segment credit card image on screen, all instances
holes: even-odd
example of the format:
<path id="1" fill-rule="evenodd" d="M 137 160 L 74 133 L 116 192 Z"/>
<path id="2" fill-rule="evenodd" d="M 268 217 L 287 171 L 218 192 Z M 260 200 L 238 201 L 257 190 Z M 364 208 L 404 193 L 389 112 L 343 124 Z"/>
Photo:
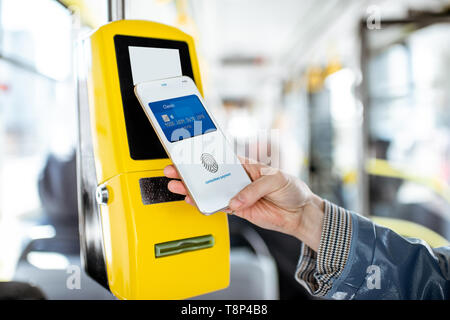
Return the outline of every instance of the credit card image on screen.
<path id="1" fill-rule="evenodd" d="M 215 126 L 198 97 L 194 95 L 185 96 L 164 100 L 149 103 L 150 110 L 152 111 L 168 141 L 174 142 L 203 134 L 217 130 Z"/>

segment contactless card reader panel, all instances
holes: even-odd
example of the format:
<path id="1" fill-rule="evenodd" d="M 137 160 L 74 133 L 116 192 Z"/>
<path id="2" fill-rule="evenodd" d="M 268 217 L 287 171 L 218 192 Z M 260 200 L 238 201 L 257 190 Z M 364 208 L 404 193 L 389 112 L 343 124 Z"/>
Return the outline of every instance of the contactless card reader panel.
<path id="1" fill-rule="evenodd" d="M 163 175 L 163 170 L 170 162 L 133 91 L 136 83 L 163 78 L 185 75 L 193 79 L 201 92 L 202 88 L 197 59 L 192 38 L 179 30 L 162 24 L 145 21 L 122 20 L 110 23 L 100 28 L 83 41 L 79 47 L 78 62 L 79 132 L 78 160 L 81 254 L 87 273 L 120 299 L 170 299 L 187 298 L 227 287 L 229 282 L 229 239 L 226 213 L 218 213 L 211 216 L 202 215 L 196 208 L 185 203 L 183 197 L 170 193 L 167 189 L 168 180 Z"/>

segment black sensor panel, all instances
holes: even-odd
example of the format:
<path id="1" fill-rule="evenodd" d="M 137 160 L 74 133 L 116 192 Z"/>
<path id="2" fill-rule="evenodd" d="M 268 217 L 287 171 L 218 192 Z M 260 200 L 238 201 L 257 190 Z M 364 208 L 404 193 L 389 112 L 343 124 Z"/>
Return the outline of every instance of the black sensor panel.
<path id="1" fill-rule="evenodd" d="M 148 205 L 158 203 L 174 201 L 179 201 L 184 200 L 185 196 L 173 193 L 169 191 L 167 187 L 168 183 L 171 179 L 164 177 L 153 177 L 151 178 L 141 178 L 139 181 L 142 201 L 144 205 Z"/>

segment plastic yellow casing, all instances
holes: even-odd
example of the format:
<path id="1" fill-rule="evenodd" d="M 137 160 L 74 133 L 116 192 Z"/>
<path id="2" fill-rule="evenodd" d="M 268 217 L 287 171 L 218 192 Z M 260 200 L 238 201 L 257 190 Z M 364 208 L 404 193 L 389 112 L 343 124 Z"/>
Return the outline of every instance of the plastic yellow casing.
<path id="1" fill-rule="evenodd" d="M 225 288 L 229 283 L 229 241 L 228 224 L 226 214 L 221 212 L 210 216 L 204 216 L 194 207 L 182 201 L 176 201 L 147 205 L 143 205 L 139 183 L 140 178 L 163 176 L 163 168 L 172 162 L 168 159 L 144 160 L 135 161 L 130 157 L 116 59 L 116 55 L 113 37 L 118 34 L 123 35 L 183 41 L 188 44 L 194 79 L 201 93 L 203 94 L 197 59 L 193 39 L 178 29 L 154 22 L 131 20 L 123 20 L 110 23 L 101 27 L 88 38 L 90 55 L 88 75 L 88 85 L 91 127 L 98 184 L 105 184 L 109 193 L 108 204 L 101 207 L 104 247 L 108 281 L 111 292 L 117 297 L 123 299 L 182 299 Z M 154 245 L 158 243 L 209 234 L 213 234 L 215 241 L 214 247 L 155 259 Z"/>

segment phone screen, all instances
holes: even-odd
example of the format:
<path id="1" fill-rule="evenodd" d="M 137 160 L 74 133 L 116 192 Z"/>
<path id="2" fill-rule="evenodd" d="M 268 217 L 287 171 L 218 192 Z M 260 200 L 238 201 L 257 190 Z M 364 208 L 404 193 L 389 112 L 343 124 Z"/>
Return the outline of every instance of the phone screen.
<path id="1" fill-rule="evenodd" d="M 168 141 L 174 142 L 203 134 L 217 130 L 213 122 L 206 111 L 199 98 L 195 95 L 190 95 L 186 96 L 180 97 L 154 102 L 149 103 L 150 108 L 158 122 Z"/>

